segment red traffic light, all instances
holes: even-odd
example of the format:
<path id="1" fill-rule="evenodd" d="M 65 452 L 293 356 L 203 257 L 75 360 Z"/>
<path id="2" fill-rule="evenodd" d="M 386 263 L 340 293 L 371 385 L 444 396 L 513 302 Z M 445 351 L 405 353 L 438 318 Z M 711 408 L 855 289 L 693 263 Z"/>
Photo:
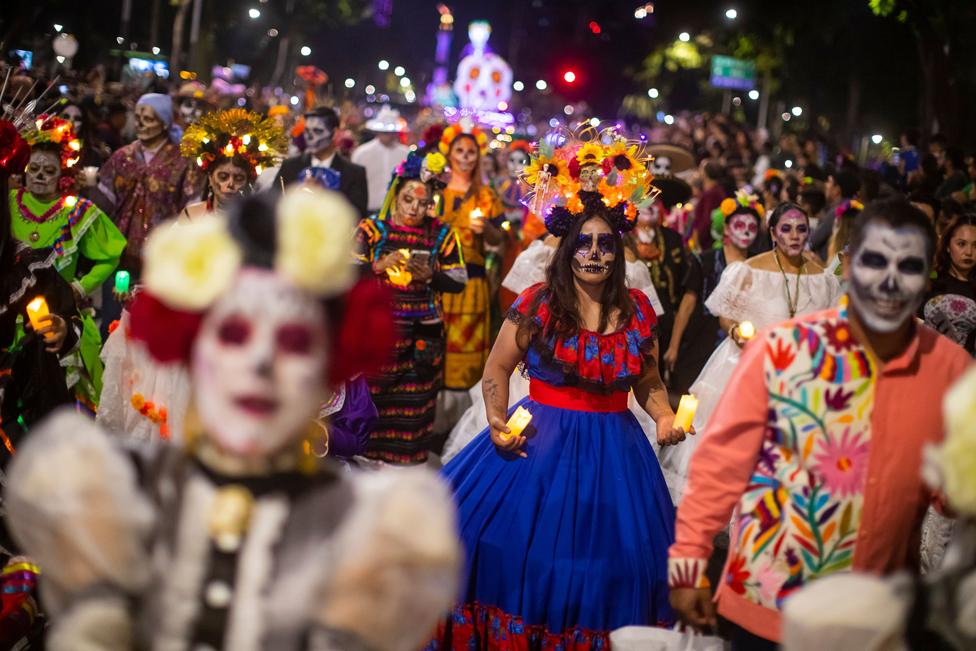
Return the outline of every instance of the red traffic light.
<path id="1" fill-rule="evenodd" d="M 577 78 L 576 73 L 572 70 L 567 70 L 563 75 L 563 79 L 566 83 L 571 84 L 575 82 Z"/>
<path id="2" fill-rule="evenodd" d="M 597 35 L 601 33 L 602 29 L 598 22 L 594 21 L 590 21 L 588 25 L 589 28 L 592 33 Z"/>

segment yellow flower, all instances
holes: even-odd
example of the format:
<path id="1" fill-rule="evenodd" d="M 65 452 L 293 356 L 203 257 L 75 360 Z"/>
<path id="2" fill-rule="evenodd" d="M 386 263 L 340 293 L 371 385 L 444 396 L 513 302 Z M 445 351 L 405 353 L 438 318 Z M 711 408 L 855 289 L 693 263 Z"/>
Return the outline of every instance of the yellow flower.
<path id="1" fill-rule="evenodd" d="M 197 312 L 207 307 L 230 286 L 241 264 L 241 250 L 227 231 L 224 219 L 213 215 L 205 215 L 188 222 L 174 220 L 155 228 L 147 239 L 144 249 L 144 282 L 149 292 L 172 308 Z"/>
<path id="2" fill-rule="evenodd" d="M 576 154 L 576 159 L 580 165 L 591 164 L 601 164 L 605 157 L 605 152 L 602 146 L 594 142 L 588 142 L 579 148 Z"/>
<path id="3" fill-rule="evenodd" d="M 145 404 L 145 399 L 141 393 L 137 393 L 132 396 L 130 401 L 133 408 L 138 411 L 142 409 Z"/>
<path id="4" fill-rule="evenodd" d="M 570 181 L 567 162 L 559 159 L 540 156 L 533 159 L 523 172 L 523 179 L 526 184 L 533 186 L 538 182 L 539 174 L 544 171 L 549 171 L 551 178 L 561 186 Z"/>
<path id="5" fill-rule="evenodd" d="M 976 367 L 971 367 L 946 395 L 943 401 L 943 412 L 947 434 L 940 456 L 943 468 L 945 491 L 951 506 L 962 513 L 971 516 L 976 516 Z"/>
<path id="6" fill-rule="evenodd" d="M 425 165 L 430 172 L 436 175 L 442 174 L 447 164 L 445 156 L 438 152 L 432 152 L 427 155 L 425 159 Z"/>
<path id="7" fill-rule="evenodd" d="M 606 149 L 606 157 L 612 161 L 614 168 L 621 172 L 629 172 L 644 169 L 644 164 L 637 159 L 637 146 L 632 144 L 630 146 L 625 140 L 620 140 L 615 142 Z"/>
<path id="8" fill-rule="evenodd" d="M 300 186 L 286 191 L 277 208 L 277 227 L 278 243 L 274 268 L 301 288 L 321 296 L 331 296 L 348 289 L 354 282 L 356 269 L 352 255 L 354 234 L 357 222 L 355 210 L 341 194 L 309 186 Z"/>

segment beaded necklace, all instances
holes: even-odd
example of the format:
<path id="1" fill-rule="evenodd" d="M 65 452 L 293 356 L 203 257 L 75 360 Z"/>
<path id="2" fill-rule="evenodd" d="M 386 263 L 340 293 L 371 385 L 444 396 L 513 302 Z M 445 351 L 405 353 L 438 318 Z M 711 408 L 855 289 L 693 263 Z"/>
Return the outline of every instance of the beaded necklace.
<path id="1" fill-rule="evenodd" d="M 23 199 L 25 192 L 25 188 L 20 188 L 16 194 L 16 204 L 21 218 L 28 222 L 36 224 L 42 224 L 46 222 L 63 208 L 66 197 L 62 196 L 47 210 L 42 215 L 36 215 L 24 204 Z M 39 238 L 39 233 L 36 226 L 29 236 L 31 242 L 37 242 Z"/>

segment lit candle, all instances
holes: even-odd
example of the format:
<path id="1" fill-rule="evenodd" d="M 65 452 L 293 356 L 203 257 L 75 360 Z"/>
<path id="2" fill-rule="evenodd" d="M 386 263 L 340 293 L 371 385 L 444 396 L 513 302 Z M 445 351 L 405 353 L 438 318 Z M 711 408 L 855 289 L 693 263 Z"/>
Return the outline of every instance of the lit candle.
<path id="1" fill-rule="evenodd" d="M 130 273 L 124 270 L 120 270 L 115 274 L 114 283 L 115 292 L 119 294 L 124 294 L 128 292 L 130 287 Z"/>
<path id="2" fill-rule="evenodd" d="M 484 218 L 483 219 L 483 214 L 480 208 L 475 208 L 470 212 L 469 216 L 469 220 L 472 224 L 472 225 L 476 222 L 482 222 Z"/>
<path id="3" fill-rule="evenodd" d="M 738 331 L 740 338 L 744 340 L 748 340 L 752 338 L 755 334 L 756 330 L 754 325 L 749 321 L 744 321 L 738 324 Z"/>
<path id="4" fill-rule="evenodd" d="M 686 394 L 681 397 L 674 422 L 674 427 L 679 427 L 686 433 L 690 431 L 692 423 L 698 404 L 698 399 L 692 394 Z"/>
<path id="5" fill-rule="evenodd" d="M 26 309 L 29 320 L 32 326 L 35 331 L 39 330 L 49 324 L 46 321 L 42 322 L 43 318 L 49 316 L 49 309 L 46 301 L 43 296 L 38 296 L 28 303 Z M 49 338 L 46 334 L 44 338 Z"/>
<path id="6" fill-rule="evenodd" d="M 526 409 L 520 406 L 513 413 L 506 424 L 510 431 L 504 438 L 509 439 L 515 437 L 520 436 L 532 419 L 532 414 Z"/>

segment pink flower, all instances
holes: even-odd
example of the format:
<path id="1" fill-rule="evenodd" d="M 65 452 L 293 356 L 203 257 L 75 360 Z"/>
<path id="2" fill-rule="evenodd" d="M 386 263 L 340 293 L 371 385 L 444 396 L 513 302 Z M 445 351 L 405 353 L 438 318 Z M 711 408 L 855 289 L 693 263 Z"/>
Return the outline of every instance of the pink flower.
<path id="1" fill-rule="evenodd" d="M 870 450 L 869 443 L 861 441 L 859 435 L 852 435 L 848 427 L 839 439 L 831 438 L 814 457 L 816 473 L 822 477 L 824 483 L 833 496 L 843 497 L 853 495 L 860 492 L 863 486 Z"/>
<path id="2" fill-rule="evenodd" d="M 779 590 L 786 578 L 785 572 L 781 573 L 776 570 L 774 563 L 771 559 L 766 559 L 760 565 L 756 571 L 755 578 L 758 583 L 760 604 L 770 604 L 774 603 Z"/>

